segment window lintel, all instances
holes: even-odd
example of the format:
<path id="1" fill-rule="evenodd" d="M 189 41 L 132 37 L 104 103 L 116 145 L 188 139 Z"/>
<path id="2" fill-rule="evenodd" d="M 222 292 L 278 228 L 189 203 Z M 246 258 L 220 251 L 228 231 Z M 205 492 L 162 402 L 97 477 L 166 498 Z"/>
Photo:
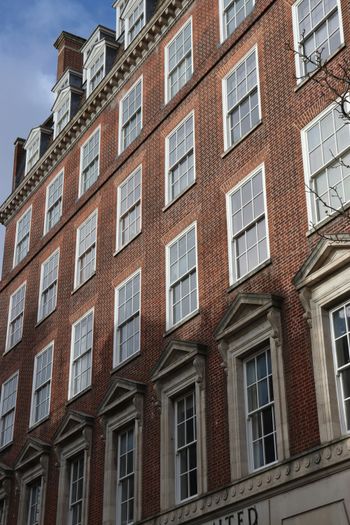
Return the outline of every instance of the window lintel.
<path id="1" fill-rule="evenodd" d="M 63 446 L 66 442 L 73 441 L 78 435 L 83 435 L 86 441 L 86 445 L 89 445 L 89 437 L 85 431 L 88 428 L 92 427 L 94 417 L 85 413 L 76 411 L 69 411 L 66 415 L 59 428 L 54 439 L 54 446 Z"/>
<path id="2" fill-rule="evenodd" d="M 298 290 L 300 290 L 305 287 L 311 287 L 322 280 L 326 280 L 329 275 L 342 268 L 350 263 L 350 234 L 343 233 L 330 235 L 325 238 L 321 239 L 308 257 L 294 278 L 293 283 Z"/>
<path id="3" fill-rule="evenodd" d="M 118 377 L 114 379 L 104 399 L 98 412 L 98 416 L 107 416 L 111 413 L 120 410 L 125 404 L 132 403 L 135 407 L 137 404 L 137 399 L 139 396 L 143 396 L 147 389 L 146 384 Z"/>
<path id="4" fill-rule="evenodd" d="M 217 341 L 228 341 L 236 336 L 243 330 L 245 330 L 254 322 L 263 317 L 267 317 L 277 338 L 279 337 L 278 330 L 278 323 L 274 322 L 273 312 L 281 310 L 282 298 L 276 295 L 266 294 L 240 293 L 233 302 L 226 312 L 219 324 L 215 332 L 215 337 Z"/>
<path id="5" fill-rule="evenodd" d="M 38 463 L 43 466 L 44 466 L 46 456 L 47 458 L 51 448 L 50 444 L 47 443 L 37 438 L 30 437 L 25 444 L 16 462 L 15 467 L 15 471 L 25 471 L 32 467 L 32 465 Z"/>
<path id="6" fill-rule="evenodd" d="M 203 371 L 198 370 L 200 366 L 207 354 L 207 347 L 204 345 L 197 342 L 175 340 L 171 340 L 158 361 L 152 373 L 152 381 L 157 382 L 171 375 L 175 375 L 178 373 L 179 369 L 187 365 L 191 365 L 198 369 L 197 372 L 199 382 L 203 380 Z"/>

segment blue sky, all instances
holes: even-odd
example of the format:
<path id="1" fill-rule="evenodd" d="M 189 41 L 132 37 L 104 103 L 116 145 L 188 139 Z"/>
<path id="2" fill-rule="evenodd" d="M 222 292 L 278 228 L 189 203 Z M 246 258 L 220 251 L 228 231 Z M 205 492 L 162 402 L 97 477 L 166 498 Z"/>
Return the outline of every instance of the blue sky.
<path id="1" fill-rule="evenodd" d="M 111 28 L 115 28 L 115 12 L 112 6 L 112 0 L 32 0 L 28 2 L 21 0 L 0 0 L 1 16 L 0 45 L 0 69 L 1 73 L 0 92 L 0 201 L 3 202 L 11 192 L 13 153 L 13 143 L 17 137 L 26 138 L 31 128 L 40 124 L 49 114 L 53 99 L 51 91 L 56 79 L 57 51 L 52 45 L 63 29 L 83 37 L 88 37 L 97 25 L 101 24 Z M 0 270 L 2 261 L 3 251 L 4 228 L 0 224 Z"/>

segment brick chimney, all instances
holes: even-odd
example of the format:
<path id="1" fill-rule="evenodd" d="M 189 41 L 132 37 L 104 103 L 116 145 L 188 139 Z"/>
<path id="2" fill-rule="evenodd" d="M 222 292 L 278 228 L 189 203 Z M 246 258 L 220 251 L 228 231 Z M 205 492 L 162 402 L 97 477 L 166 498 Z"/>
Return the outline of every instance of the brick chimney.
<path id="1" fill-rule="evenodd" d="M 67 69 L 72 69 L 79 72 L 82 72 L 83 64 L 83 56 L 80 51 L 86 40 L 70 33 L 63 31 L 54 44 L 54 46 L 58 51 L 57 77 L 57 81 L 60 79 Z"/>
<path id="2" fill-rule="evenodd" d="M 14 191 L 20 183 L 24 177 L 25 165 L 25 161 L 26 153 L 23 147 L 26 141 L 21 138 L 17 138 L 14 144 L 15 148 L 14 149 L 13 175 L 12 191 Z"/>

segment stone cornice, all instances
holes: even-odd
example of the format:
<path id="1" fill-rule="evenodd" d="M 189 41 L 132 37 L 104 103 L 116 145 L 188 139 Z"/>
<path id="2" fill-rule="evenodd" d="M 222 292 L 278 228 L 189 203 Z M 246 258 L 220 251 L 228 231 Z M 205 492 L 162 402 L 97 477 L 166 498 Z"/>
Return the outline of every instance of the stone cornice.
<path id="1" fill-rule="evenodd" d="M 283 491 L 291 489 L 291 485 L 301 486 L 325 475 L 325 470 L 334 472 L 349 468 L 350 456 L 350 438 L 348 437 L 339 441 L 323 446 L 297 457 L 239 480 L 219 491 L 214 492 L 172 509 L 151 519 L 144 520 L 142 525 L 178 525 L 186 523 L 192 520 L 205 519 L 211 514 L 225 513 L 226 509 L 235 505 L 242 506 L 245 500 L 252 499 L 259 500 L 268 498 Z"/>
<path id="2" fill-rule="evenodd" d="M 12 217 L 32 193 L 37 189 L 40 184 L 57 166 L 70 151 L 86 130 L 121 89 L 138 67 L 142 64 L 159 41 L 175 20 L 175 18 L 191 4 L 194 0 L 165 0 L 158 9 L 144 29 L 118 60 L 110 72 L 105 77 L 92 96 L 89 97 L 67 126 L 64 133 L 57 137 L 32 171 L 28 173 L 23 181 L 2 205 L 0 209 L 0 223 L 6 225 Z"/>

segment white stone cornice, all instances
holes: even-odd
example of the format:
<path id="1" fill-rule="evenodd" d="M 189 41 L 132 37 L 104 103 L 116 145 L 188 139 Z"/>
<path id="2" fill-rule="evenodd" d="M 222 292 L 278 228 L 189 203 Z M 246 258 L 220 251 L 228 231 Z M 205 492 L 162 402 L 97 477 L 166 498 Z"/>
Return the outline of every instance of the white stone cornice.
<path id="1" fill-rule="evenodd" d="M 18 187 L 0 207 L 0 223 L 7 225 L 9 221 L 30 195 L 35 191 L 37 187 L 57 166 L 85 132 L 87 127 L 96 119 L 116 94 L 126 84 L 136 68 L 140 67 L 166 32 L 170 29 L 175 22 L 194 0 L 164 0 L 141 33 L 122 55 L 105 78 L 96 89 L 92 97 L 89 97 L 67 126 L 63 135 L 57 137 L 47 151 L 32 170 L 27 175 Z"/>

